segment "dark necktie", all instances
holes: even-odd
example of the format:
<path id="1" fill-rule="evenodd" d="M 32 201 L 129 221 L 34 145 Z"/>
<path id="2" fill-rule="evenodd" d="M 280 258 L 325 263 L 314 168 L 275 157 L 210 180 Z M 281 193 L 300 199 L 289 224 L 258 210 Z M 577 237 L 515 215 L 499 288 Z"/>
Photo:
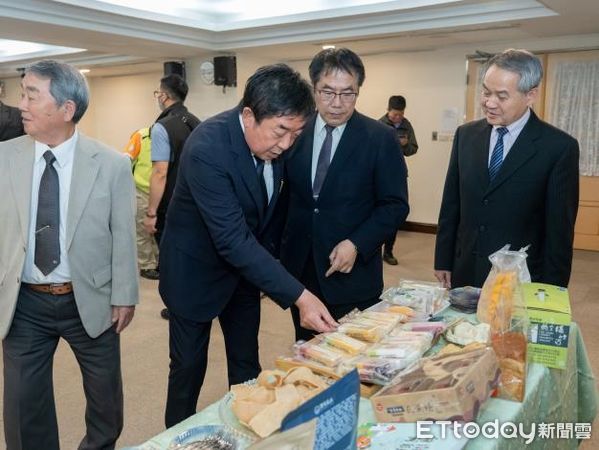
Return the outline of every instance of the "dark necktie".
<path id="1" fill-rule="evenodd" d="M 496 129 L 498 136 L 497 141 L 495 145 L 491 155 L 491 159 L 489 165 L 489 177 L 491 181 L 493 180 L 499 171 L 503 161 L 503 154 L 504 146 L 503 139 L 504 135 L 508 132 L 508 128 L 503 127 Z"/>
<path id="2" fill-rule="evenodd" d="M 42 273 L 46 276 L 54 270 L 60 263 L 59 223 L 60 219 L 59 200 L 59 181 L 57 172 L 53 165 L 56 158 L 49 149 L 43 155 L 46 162 L 46 166 L 40 181 L 37 213 L 35 233 L 35 248 L 34 263 Z"/>
<path id="3" fill-rule="evenodd" d="M 332 133 L 335 127 L 325 124 L 326 136 L 321 148 L 318 159 L 313 185 L 313 195 L 315 199 L 319 196 L 323 184 L 331 161 L 332 141 Z"/>
<path id="4" fill-rule="evenodd" d="M 261 191 L 264 200 L 266 206 L 269 202 L 265 179 L 264 176 L 264 168 L 265 164 L 264 160 L 255 157 L 256 165 L 256 170 Z"/>

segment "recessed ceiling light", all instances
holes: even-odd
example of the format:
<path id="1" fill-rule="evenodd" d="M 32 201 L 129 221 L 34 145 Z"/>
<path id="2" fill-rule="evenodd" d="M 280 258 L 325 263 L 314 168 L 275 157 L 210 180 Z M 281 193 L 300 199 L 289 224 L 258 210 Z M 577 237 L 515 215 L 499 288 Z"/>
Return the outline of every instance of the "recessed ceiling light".
<path id="1" fill-rule="evenodd" d="M 331 49 L 335 49 L 335 45 L 322 45 L 322 49 L 324 50 Z"/>
<path id="2" fill-rule="evenodd" d="M 0 63 L 11 61 L 16 61 L 22 59 L 40 59 L 58 55 L 69 54 L 86 51 L 84 49 L 64 47 L 54 46 L 41 43 L 22 41 L 0 39 Z"/>

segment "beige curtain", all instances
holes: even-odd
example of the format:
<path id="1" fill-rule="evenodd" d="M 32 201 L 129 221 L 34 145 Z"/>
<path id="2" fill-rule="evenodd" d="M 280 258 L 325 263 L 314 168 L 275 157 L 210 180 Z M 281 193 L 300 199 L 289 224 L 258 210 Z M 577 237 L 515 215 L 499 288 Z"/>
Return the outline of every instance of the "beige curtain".
<path id="1" fill-rule="evenodd" d="M 554 82 L 550 93 L 551 99 L 551 107 L 547 118 L 550 123 L 574 136 L 580 143 L 580 174 L 586 176 L 599 176 L 599 60 L 591 60 L 589 61 L 572 61 L 556 62 Z"/>

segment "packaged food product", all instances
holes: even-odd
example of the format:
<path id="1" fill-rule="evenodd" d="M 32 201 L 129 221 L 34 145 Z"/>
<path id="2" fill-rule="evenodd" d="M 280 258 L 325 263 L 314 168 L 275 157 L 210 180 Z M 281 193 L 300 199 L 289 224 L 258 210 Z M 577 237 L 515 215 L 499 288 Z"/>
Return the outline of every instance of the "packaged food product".
<path id="1" fill-rule="evenodd" d="M 519 251 L 509 251 L 509 245 L 492 254 L 489 258 L 492 264 L 491 270 L 483 286 L 478 304 L 477 315 L 480 322 L 488 324 L 490 328 L 491 344 L 497 355 L 502 373 L 499 385 L 498 396 L 509 400 L 522 401 L 525 395 L 527 335 L 528 319 L 521 288 L 521 282 L 529 282 L 530 278 L 526 264 L 526 248 Z"/>
<path id="2" fill-rule="evenodd" d="M 447 330 L 445 334 L 446 339 L 451 342 L 462 345 L 467 345 L 474 342 L 484 343 L 488 343 L 490 339 L 490 325 L 486 323 L 482 323 L 475 325 L 467 321 L 461 321 Z"/>
<path id="3" fill-rule="evenodd" d="M 396 326 L 402 317 L 404 315 L 383 312 L 371 311 L 366 310 L 358 317 L 361 319 L 366 319 L 381 323 L 382 324 L 387 325 L 392 328 Z"/>
<path id="4" fill-rule="evenodd" d="M 406 358 L 413 354 L 422 355 L 422 349 L 420 343 L 415 342 L 405 341 L 400 343 L 385 341 L 374 345 L 366 351 L 366 355 L 372 357 L 399 358 Z"/>
<path id="5" fill-rule="evenodd" d="M 432 332 L 395 330 L 391 335 L 385 338 L 383 342 L 393 345 L 399 345 L 405 343 L 409 343 L 420 350 L 422 354 L 431 347 L 434 336 Z"/>
<path id="6" fill-rule="evenodd" d="M 435 336 L 445 331 L 447 325 L 443 322 L 407 322 L 409 323 L 402 324 L 399 329 L 402 331 L 428 332 L 433 334 Z"/>
<path id="7" fill-rule="evenodd" d="M 386 325 L 373 321 L 356 319 L 355 321 L 341 324 L 338 328 L 338 331 L 357 339 L 369 342 L 377 342 L 390 331 L 390 327 Z"/>
<path id="8" fill-rule="evenodd" d="M 423 318 L 427 318 L 435 314 L 448 304 L 447 297 L 447 290 L 440 285 L 440 283 L 432 282 L 405 280 L 401 280 L 399 286 L 388 289 L 381 295 L 381 299 L 395 305 L 409 307 L 414 310 L 416 317 Z"/>
<path id="9" fill-rule="evenodd" d="M 418 353 L 414 353 L 405 358 L 376 358 L 365 356 L 361 356 L 342 362 L 337 371 L 342 375 L 356 368 L 362 382 L 383 385 L 388 384 L 399 372 L 415 362 L 419 357 Z"/>
<path id="10" fill-rule="evenodd" d="M 495 353 L 491 348 L 475 350 L 422 359 L 397 375 L 390 384 L 383 388 L 370 399 L 378 422 L 411 422 L 422 420 L 472 421 L 476 419 L 479 409 L 495 388 L 499 375 L 499 370 Z"/>
<path id="11" fill-rule="evenodd" d="M 482 289 L 470 286 L 463 286 L 465 287 L 454 288 L 449 291 L 449 302 L 453 308 L 466 313 L 472 313 L 476 312 L 481 290 Z"/>
<path id="12" fill-rule="evenodd" d="M 313 360 L 328 367 L 336 367 L 345 355 L 334 348 L 325 344 L 321 344 L 308 342 L 295 346 L 296 355 Z"/>
<path id="13" fill-rule="evenodd" d="M 365 342 L 359 340 L 351 337 L 345 334 L 338 332 L 334 332 L 332 333 L 328 333 L 321 335 L 321 339 L 329 345 L 340 349 L 352 355 L 356 355 L 360 353 L 365 351 L 368 346 Z"/>

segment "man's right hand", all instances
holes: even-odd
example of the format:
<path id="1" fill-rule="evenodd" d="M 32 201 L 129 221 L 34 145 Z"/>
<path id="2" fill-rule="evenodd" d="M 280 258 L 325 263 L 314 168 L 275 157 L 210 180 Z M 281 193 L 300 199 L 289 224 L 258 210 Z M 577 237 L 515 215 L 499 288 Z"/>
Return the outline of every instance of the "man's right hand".
<path id="1" fill-rule="evenodd" d="M 298 299 L 295 303 L 299 310 L 300 316 L 300 325 L 304 328 L 314 330 L 320 333 L 334 331 L 339 325 L 333 318 L 328 311 L 326 307 L 319 299 L 306 289 L 304 290 Z"/>
<path id="2" fill-rule="evenodd" d="M 434 272 L 435 276 L 439 282 L 441 282 L 444 288 L 450 289 L 451 287 L 451 271 L 439 270 L 435 270 Z"/>
<path id="3" fill-rule="evenodd" d="M 156 226 L 157 218 L 156 216 L 152 217 L 150 217 L 146 215 L 143 220 L 143 225 L 144 229 L 147 233 L 152 235 L 156 233 L 157 231 Z"/>

